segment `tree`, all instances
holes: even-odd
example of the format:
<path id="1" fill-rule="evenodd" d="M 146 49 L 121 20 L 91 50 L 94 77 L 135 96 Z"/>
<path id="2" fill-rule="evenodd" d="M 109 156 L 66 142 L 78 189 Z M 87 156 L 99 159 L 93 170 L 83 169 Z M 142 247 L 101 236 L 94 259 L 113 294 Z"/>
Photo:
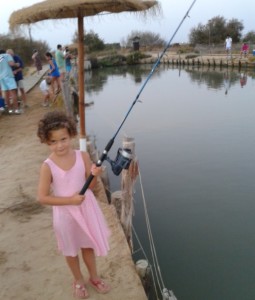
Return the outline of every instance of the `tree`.
<path id="1" fill-rule="evenodd" d="M 220 16 L 217 16 L 208 21 L 208 23 L 207 23 L 210 29 L 210 34 L 211 44 L 218 44 L 222 43 L 225 39 L 227 34 L 226 31 L 226 21 L 224 17 Z"/>
<path id="2" fill-rule="evenodd" d="M 239 21 L 238 20 L 233 18 L 227 23 L 226 27 L 226 31 L 229 36 L 231 36 L 232 39 L 234 43 L 239 43 L 242 35 L 241 33 L 244 28 L 243 23 Z"/>
<path id="3" fill-rule="evenodd" d="M 255 31 L 250 31 L 248 32 L 244 35 L 243 40 L 244 41 L 251 43 L 255 43 Z"/>
<path id="4" fill-rule="evenodd" d="M 195 44 L 218 44 L 223 42 L 228 34 L 232 37 L 233 42 L 239 42 L 240 40 L 242 31 L 244 27 L 242 22 L 236 19 L 232 19 L 227 22 L 225 18 L 221 16 L 217 16 L 207 21 L 206 25 L 199 23 L 197 27 L 192 28 L 189 35 L 189 39 L 190 43 Z"/>
<path id="5" fill-rule="evenodd" d="M 33 63 L 32 59 L 33 49 L 37 49 L 43 58 L 43 54 L 49 49 L 49 45 L 45 42 L 43 41 L 39 41 L 33 40 L 32 42 L 29 38 L 25 38 L 19 34 L 12 35 L 8 34 L 6 35 L 0 35 L 0 41 L 1 49 L 7 50 L 8 49 L 13 49 L 14 52 L 21 57 L 25 65 L 30 65 Z"/>
<path id="6" fill-rule="evenodd" d="M 208 43 L 209 39 L 209 31 L 207 27 L 206 29 L 206 26 L 199 23 L 197 27 L 196 28 L 192 28 L 190 33 L 189 36 L 189 42 L 192 44 L 203 44 Z"/>
<path id="7" fill-rule="evenodd" d="M 93 31 L 90 31 L 84 35 L 84 44 L 87 48 L 89 52 L 97 51 L 102 50 L 105 48 L 105 45 L 103 40 L 99 38 L 98 34 Z M 77 31 L 76 31 L 72 40 L 75 43 L 79 42 L 78 41 L 78 35 Z"/>
<path id="8" fill-rule="evenodd" d="M 143 46 L 156 46 L 163 47 L 161 46 L 165 45 L 165 41 L 161 38 L 159 34 L 154 33 L 147 31 L 144 32 L 140 31 L 133 31 L 127 36 L 126 40 L 122 41 L 122 44 L 126 46 L 132 46 L 133 44 L 133 40 L 135 37 L 139 37 L 140 45 Z"/>

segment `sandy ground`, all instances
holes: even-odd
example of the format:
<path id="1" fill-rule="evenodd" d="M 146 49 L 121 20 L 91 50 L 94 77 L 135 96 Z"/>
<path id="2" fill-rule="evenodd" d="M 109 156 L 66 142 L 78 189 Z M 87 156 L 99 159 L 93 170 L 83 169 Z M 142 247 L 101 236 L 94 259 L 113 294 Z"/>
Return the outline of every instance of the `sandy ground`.
<path id="1" fill-rule="evenodd" d="M 54 108 L 42 108 L 41 103 L 41 94 L 37 86 L 28 95 L 29 108 L 21 115 L 0 115 L 0 185 L 1 189 L 0 204 L 0 300 L 7 300 L 68 300 L 72 299 L 72 278 L 64 259 L 57 251 L 55 239 L 52 228 L 51 207 L 42 207 L 36 200 L 36 192 L 39 170 L 42 162 L 48 155 L 48 148 L 40 143 L 36 135 L 37 123 L 46 111 Z M 107 203 L 101 181 L 96 188 L 96 194 L 112 232 L 110 243 L 111 249 L 107 257 L 97 259 L 99 272 L 102 277 L 113 287 L 109 295 L 99 295 L 89 286 L 90 299 L 131 300 L 142 300 L 146 298 L 143 288 L 134 267 L 126 241 L 116 216 L 115 209 Z M 84 274 L 87 279 L 87 274 L 84 266 Z"/>

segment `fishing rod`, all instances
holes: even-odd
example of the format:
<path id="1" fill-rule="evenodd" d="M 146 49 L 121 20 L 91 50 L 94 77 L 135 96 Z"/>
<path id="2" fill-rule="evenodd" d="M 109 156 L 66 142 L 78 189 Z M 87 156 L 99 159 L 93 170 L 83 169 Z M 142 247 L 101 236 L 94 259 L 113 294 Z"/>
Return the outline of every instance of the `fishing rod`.
<path id="1" fill-rule="evenodd" d="M 134 106 L 137 103 L 142 92 L 158 66 L 163 56 L 172 43 L 172 41 L 182 25 L 185 19 L 189 17 L 189 13 L 197 0 L 194 0 L 185 14 L 172 36 L 155 63 L 152 68 L 150 72 L 135 98 L 135 99 L 131 105 L 124 118 L 117 130 L 113 136 L 109 141 L 106 146 L 100 158 L 96 163 L 97 166 L 101 166 L 104 161 L 109 159 L 107 155 L 111 148 L 114 143 L 114 141 L 120 130 L 128 117 Z M 130 163 L 131 159 L 131 154 L 129 149 L 119 149 L 115 161 L 111 161 L 112 169 L 115 175 L 119 175 L 123 168 L 127 169 Z M 79 194 L 82 195 L 85 193 L 94 177 L 95 176 L 91 173 L 87 179 Z"/>

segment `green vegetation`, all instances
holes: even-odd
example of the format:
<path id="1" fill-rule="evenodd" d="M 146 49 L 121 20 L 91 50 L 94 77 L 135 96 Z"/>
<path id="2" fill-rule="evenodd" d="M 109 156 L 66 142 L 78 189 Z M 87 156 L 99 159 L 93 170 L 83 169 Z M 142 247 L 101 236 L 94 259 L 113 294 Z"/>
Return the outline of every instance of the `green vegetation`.
<path id="1" fill-rule="evenodd" d="M 140 31 L 132 31 L 127 37 L 126 39 L 122 41 L 122 46 L 127 47 L 133 47 L 133 42 L 135 38 L 138 38 L 140 46 L 143 47 L 151 47 L 149 48 L 156 47 L 160 47 L 162 48 L 166 43 L 166 41 L 161 38 L 159 34 L 154 33 L 147 31 L 144 32 Z"/>
<path id="2" fill-rule="evenodd" d="M 37 49 L 41 55 L 41 58 L 44 59 L 44 54 L 47 50 L 48 52 L 49 47 L 47 43 L 42 41 L 33 41 L 27 38 L 20 36 L 0 35 L 0 48 L 5 50 L 9 49 L 13 49 L 13 50 L 16 54 L 20 56 L 25 65 L 28 66 L 33 64 L 32 56 L 33 52 L 33 49 Z"/>
<path id="3" fill-rule="evenodd" d="M 244 28 L 242 21 L 235 19 L 234 18 L 228 21 L 222 16 L 216 16 L 210 20 L 205 24 L 199 23 L 197 27 L 191 29 L 189 36 L 189 42 L 192 44 L 219 44 L 225 41 L 227 35 L 230 35 L 233 41 L 233 43 L 237 43 L 241 41 L 242 31 Z"/>
<path id="4" fill-rule="evenodd" d="M 125 64 L 126 60 L 125 56 L 119 55 L 120 54 L 116 54 L 114 55 L 106 56 L 102 58 L 97 60 L 98 66 L 99 67 L 103 67 L 116 66 Z M 93 64 L 92 65 L 93 67 Z"/>
<path id="5" fill-rule="evenodd" d="M 139 51 L 134 51 L 127 55 L 126 60 L 127 64 L 131 65 L 138 64 L 141 59 L 148 58 L 150 57 L 150 55 L 146 55 L 146 54 Z"/>
<path id="6" fill-rule="evenodd" d="M 250 43 L 255 43 L 255 31 L 251 31 L 247 33 L 246 34 L 243 38 L 243 41 Z"/>
<path id="7" fill-rule="evenodd" d="M 198 55 L 196 54 L 191 54 L 186 56 L 185 55 L 185 59 L 194 59 L 198 57 Z"/>

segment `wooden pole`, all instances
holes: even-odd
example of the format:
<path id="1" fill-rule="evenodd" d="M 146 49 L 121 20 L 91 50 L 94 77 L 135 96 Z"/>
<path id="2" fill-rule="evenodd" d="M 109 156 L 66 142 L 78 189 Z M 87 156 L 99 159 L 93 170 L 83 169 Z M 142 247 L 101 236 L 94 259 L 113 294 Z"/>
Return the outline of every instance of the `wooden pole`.
<path id="1" fill-rule="evenodd" d="M 84 25 L 83 16 L 79 13 L 78 18 L 78 74 L 79 96 L 79 107 L 80 129 L 80 149 L 84 151 L 86 151 L 86 140 L 85 119 L 85 101 L 84 84 L 85 82 L 84 67 Z"/>
<path id="2" fill-rule="evenodd" d="M 65 108 L 68 115 L 73 117 L 74 116 L 73 109 L 71 93 L 70 85 L 69 81 L 65 81 L 61 83 L 62 88 L 62 92 Z"/>
<path id="3" fill-rule="evenodd" d="M 135 180 L 138 174 L 138 167 L 137 162 L 135 159 L 135 143 L 133 138 L 125 138 L 123 141 L 123 148 L 130 149 L 134 157 L 133 157 L 132 161 L 128 170 L 123 170 L 122 172 L 121 187 L 121 191 L 117 191 L 112 194 L 112 202 L 115 207 L 125 234 L 128 243 L 131 250 L 133 250 L 132 235 L 132 228 L 133 206 L 133 200 L 134 186 Z"/>

